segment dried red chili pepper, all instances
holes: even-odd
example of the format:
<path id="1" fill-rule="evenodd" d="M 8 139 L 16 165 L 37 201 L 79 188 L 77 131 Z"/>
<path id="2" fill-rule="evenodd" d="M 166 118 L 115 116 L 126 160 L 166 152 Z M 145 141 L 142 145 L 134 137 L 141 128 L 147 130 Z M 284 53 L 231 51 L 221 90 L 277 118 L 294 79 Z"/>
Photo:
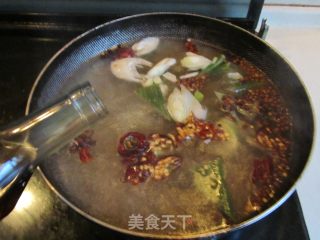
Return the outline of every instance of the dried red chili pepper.
<path id="1" fill-rule="evenodd" d="M 209 140 L 222 141 L 227 140 L 228 137 L 222 128 L 219 127 L 219 126 L 204 120 L 197 119 L 193 116 L 190 116 L 185 124 L 178 124 L 176 128 L 176 129 L 178 133 L 177 139 L 181 141 L 192 138 L 197 137 L 204 140 Z"/>
<path id="2" fill-rule="evenodd" d="M 90 147 L 95 145 L 96 143 L 96 141 L 92 139 L 94 132 L 93 130 L 87 130 L 74 139 L 76 144 L 78 147 L 79 148 L 86 147 Z"/>
<path id="3" fill-rule="evenodd" d="M 179 80 L 179 84 L 185 86 L 189 91 L 194 92 L 203 88 L 204 84 L 208 77 L 207 75 L 198 75 L 198 76 L 182 79 Z"/>
<path id="4" fill-rule="evenodd" d="M 262 159 L 255 159 L 253 163 L 253 167 L 252 178 L 253 183 L 258 183 L 263 182 L 272 176 L 273 168 L 272 158 L 270 157 L 266 157 Z"/>
<path id="5" fill-rule="evenodd" d="M 198 130 L 197 133 L 198 137 L 202 139 L 211 139 L 215 137 L 217 130 L 217 128 L 211 123 L 199 120 L 197 120 L 196 122 L 195 120 L 196 129 Z"/>
<path id="6" fill-rule="evenodd" d="M 132 57 L 136 56 L 135 55 L 134 51 L 130 48 L 120 48 L 118 49 L 117 49 L 116 53 L 116 57 L 114 58 L 119 59 Z"/>
<path id="7" fill-rule="evenodd" d="M 118 152 L 120 155 L 124 157 L 128 157 L 134 154 L 140 154 L 147 150 L 149 148 L 149 144 L 147 140 L 146 139 L 145 135 L 142 134 L 137 132 L 130 132 L 121 137 L 121 138 L 118 145 Z"/>
<path id="8" fill-rule="evenodd" d="M 192 41 L 192 40 L 188 38 L 185 43 L 185 46 L 188 52 L 190 52 L 197 53 L 198 51 L 196 46 Z"/>
<path id="9" fill-rule="evenodd" d="M 86 163 L 92 160 L 92 157 L 89 151 L 89 148 L 86 147 L 82 147 L 79 151 L 79 157 L 82 162 Z"/>
<path id="10" fill-rule="evenodd" d="M 236 99 L 235 101 L 234 97 L 228 95 L 224 95 L 222 99 L 222 109 L 225 111 L 230 112 L 236 109 Z"/>
<path id="11" fill-rule="evenodd" d="M 136 185 L 140 183 L 144 182 L 149 178 L 151 174 L 149 170 L 143 169 L 141 169 L 139 165 L 135 165 L 137 166 L 129 166 L 126 170 L 125 176 L 125 180 L 126 182 L 130 182 L 131 184 Z"/>
<path id="12" fill-rule="evenodd" d="M 94 131 L 92 130 L 87 130 L 75 138 L 73 142 L 70 146 L 69 148 L 69 152 L 75 154 L 73 153 L 77 153 L 79 154 L 79 158 L 82 162 L 86 163 L 92 160 L 92 156 L 90 152 L 91 147 L 95 145 L 97 143 L 96 142 L 92 137 L 94 133 Z"/>
<path id="13" fill-rule="evenodd" d="M 167 178 L 171 173 L 171 172 L 180 167 L 182 163 L 182 159 L 181 157 L 173 156 L 168 156 L 161 158 L 157 163 L 154 168 L 154 173 L 153 178 L 156 180 L 161 180 Z"/>
<path id="14" fill-rule="evenodd" d="M 140 183 L 145 182 L 150 176 L 157 180 L 163 179 L 169 176 L 172 171 L 177 168 L 180 167 L 182 158 L 173 156 L 168 156 L 164 158 L 158 158 L 155 154 L 150 146 L 150 142 L 157 141 L 161 142 L 161 140 L 170 141 L 171 144 L 176 144 L 174 136 L 165 135 L 157 134 L 153 134 L 147 139 L 143 134 L 136 132 L 130 132 L 121 137 L 119 142 L 118 149 L 119 154 L 123 157 L 122 162 L 126 165 L 126 169 L 124 177 L 124 181 L 136 185 Z"/>
<path id="15" fill-rule="evenodd" d="M 119 59 L 131 57 L 134 57 L 135 55 L 134 51 L 131 48 L 127 47 L 123 47 L 120 45 L 117 46 L 113 48 L 109 49 L 108 49 L 102 52 L 100 55 L 101 58 L 105 58 L 110 57 L 115 60 L 115 59 Z"/>
<path id="16" fill-rule="evenodd" d="M 150 164 L 154 165 L 157 161 L 157 159 L 155 155 L 152 151 L 148 151 L 140 154 L 133 154 L 129 156 L 124 157 L 123 159 L 123 163 L 129 166 L 131 166 L 141 164 Z"/>

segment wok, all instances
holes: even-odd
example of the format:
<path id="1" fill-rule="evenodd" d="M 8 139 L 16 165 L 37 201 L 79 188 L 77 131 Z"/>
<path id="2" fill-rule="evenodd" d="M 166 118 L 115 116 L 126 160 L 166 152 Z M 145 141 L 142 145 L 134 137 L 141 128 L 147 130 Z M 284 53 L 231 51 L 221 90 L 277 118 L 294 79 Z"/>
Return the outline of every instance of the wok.
<path id="1" fill-rule="evenodd" d="M 51 159 L 40 165 L 40 170 L 49 185 L 60 197 L 65 202 L 76 211 L 95 222 L 111 229 L 125 233 L 143 237 L 168 238 L 191 238 L 217 235 L 241 228 L 253 223 L 266 216 L 284 202 L 294 190 L 295 184 L 301 175 L 306 164 L 312 147 L 314 127 L 312 111 L 305 88 L 296 73 L 286 60 L 275 50 L 265 42 L 251 33 L 231 24 L 215 19 L 192 14 L 170 13 L 152 13 L 127 17 L 109 22 L 90 30 L 71 41 L 52 57 L 42 70 L 35 82 L 29 97 L 26 113 L 35 111 L 51 104 L 68 90 L 81 85 L 82 83 L 72 79 L 72 75 L 81 68 L 85 62 L 98 55 L 105 50 L 120 43 L 133 42 L 148 36 L 157 36 L 163 38 L 169 38 L 182 39 L 191 38 L 209 45 L 228 50 L 237 55 L 245 58 L 266 73 L 280 91 L 292 116 L 293 124 L 292 139 L 294 139 L 292 149 L 292 157 L 290 161 L 290 171 L 289 182 L 278 194 L 278 201 L 263 211 L 239 223 L 216 229 L 208 223 L 205 228 L 184 232 L 153 232 L 130 230 L 124 223 L 126 216 L 121 216 L 121 211 L 113 212 L 118 200 L 120 205 L 125 203 L 130 204 L 130 196 L 123 195 L 123 199 L 111 199 L 115 194 L 112 189 L 112 182 L 101 173 L 101 169 L 105 169 L 109 162 L 97 161 L 90 170 L 85 170 L 74 163 L 63 161 L 64 156 L 57 155 L 55 160 Z M 105 145 L 104 152 L 113 147 Z M 170 196 L 170 201 L 174 202 L 174 196 Z M 144 203 L 140 203 L 142 210 Z M 106 105 L 108 109 L 108 101 Z"/>

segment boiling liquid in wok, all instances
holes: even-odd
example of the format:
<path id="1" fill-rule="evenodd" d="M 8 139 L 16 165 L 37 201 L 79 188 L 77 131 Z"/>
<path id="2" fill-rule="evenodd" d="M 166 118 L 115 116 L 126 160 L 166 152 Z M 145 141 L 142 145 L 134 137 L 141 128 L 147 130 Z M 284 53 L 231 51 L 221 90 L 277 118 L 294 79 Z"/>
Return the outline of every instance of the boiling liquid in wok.
<path id="1" fill-rule="evenodd" d="M 77 72 L 73 76 L 68 83 L 75 84 L 89 80 L 103 100 L 109 112 L 108 116 L 95 128 L 94 139 L 98 142 L 93 149 L 94 159 L 88 165 L 80 162 L 77 155 L 70 154 L 67 149 L 62 151 L 58 161 L 47 161 L 44 171 L 50 181 L 56 181 L 55 187 L 60 192 L 76 206 L 98 220 L 116 228 L 128 230 L 129 216 L 139 214 L 146 217 L 152 214 L 160 218 L 164 215 L 192 215 L 192 222 L 183 230 L 181 225 L 182 221 L 177 218 L 175 224 L 176 229 L 167 228 L 162 230 L 143 230 L 151 234 L 170 234 L 179 235 L 187 232 L 202 233 L 225 227 L 229 224 L 238 223 L 261 211 L 277 200 L 277 192 L 286 181 L 285 177 L 287 173 L 288 165 L 287 161 L 275 155 L 273 147 L 267 148 L 257 142 L 257 121 L 248 123 L 243 117 L 238 122 L 231 119 L 228 113 L 221 111 L 221 104 L 214 92 L 225 92 L 229 80 L 227 72 L 238 72 L 247 77 L 246 73 L 239 65 L 231 63 L 229 70 L 224 73 L 212 76 L 206 81 L 205 86 L 201 91 L 205 97 L 201 104 L 208 108 L 208 114 L 207 121 L 220 124 L 229 131 L 229 141 L 213 141 L 207 144 L 197 140 L 181 145 L 173 153 L 180 156 L 183 160 L 181 167 L 177 169 L 166 179 L 159 181 L 151 180 L 135 186 L 122 181 L 125 169 L 117 150 L 118 142 L 121 136 L 131 131 L 139 132 L 148 135 L 154 133 L 168 133 L 175 132 L 176 124 L 166 120 L 147 102 L 136 94 L 136 90 L 140 87 L 138 83 L 132 83 L 118 79 L 110 72 L 110 58 L 97 57 L 89 61 Z M 228 190 L 234 218 L 231 220 L 227 218 L 221 209 L 217 192 L 211 190 L 207 180 L 197 175 L 196 169 L 208 163 L 218 157 L 222 158 L 225 184 Z M 178 63 L 169 70 L 178 76 L 187 72 L 178 62 L 184 57 L 186 50 L 182 40 L 161 39 L 159 49 L 143 58 L 155 63 L 166 57 L 176 58 Z M 258 184 L 253 182 L 253 172 L 259 175 L 259 170 L 254 170 L 256 163 L 267 156 L 272 156 L 272 165 L 270 171 L 271 178 L 264 176 L 263 169 Z M 223 53 L 229 61 L 237 57 L 212 47 L 196 43 L 200 54 L 210 59 Z M 263 88 L 277 91 L 266 77 L 263 81 Z M 273 112 L 284 111 L 285 106 L 280 106 Z M 271 189 L 264 191 L 264 185 L 272 185 Z M 170 93 L 174 87 L 174 83 L 168 84 Z"/>

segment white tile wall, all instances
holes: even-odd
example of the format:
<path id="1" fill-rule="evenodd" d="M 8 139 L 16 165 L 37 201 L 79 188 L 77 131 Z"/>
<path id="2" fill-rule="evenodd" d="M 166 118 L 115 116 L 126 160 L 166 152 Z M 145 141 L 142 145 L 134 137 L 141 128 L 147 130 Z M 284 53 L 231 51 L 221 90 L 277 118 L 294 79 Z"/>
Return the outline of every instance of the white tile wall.
<path id="1" fill-rule="evenodd" d="M 265 0 L 265 4 L 296 4 L 313 5 L 320 5 L 320 0 Z"/>
<path id="2" fill-rule="evenodd" d="M 262 17 L 267 17 L 269 21 L 270 27 L 269 33 L 266 40 L 277 49 L 290 61 L 301 77 L 310 95 L 314 110 L 316 126 L 315 140 L 312 154 L 307 167 L 297 187 L 298 192 L 311 240 L 320 240 L 320 8 L 274 7 L 266 6 L 262 13 Z"/>

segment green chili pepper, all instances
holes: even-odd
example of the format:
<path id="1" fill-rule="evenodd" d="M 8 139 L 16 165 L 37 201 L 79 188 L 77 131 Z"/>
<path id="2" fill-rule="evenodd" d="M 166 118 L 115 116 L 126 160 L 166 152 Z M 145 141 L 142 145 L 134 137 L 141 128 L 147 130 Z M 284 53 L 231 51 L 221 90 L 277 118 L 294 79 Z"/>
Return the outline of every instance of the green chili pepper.
<path id="1" fill-rule="evenodd" d="M 223 162 L 222 158 L 218 157 L 220 158 L 216 158 L 212 163 L 213 170 L 217 178 L 218 183 L 220 183 L 219 190 L 219 194 L 220 204 L 223 212 L 232 220 L 234 219 L 234 216 L 231 203 L 230 194 L 228 190 L 224 179 Z"/>
<path id="2" fill-rule="evenodd" d="M 196 171 L 204 177 L 209 176 L 212 171 L 212 169 L 208 167 L 210 165 L 205 165 L 200 167 L 196 170 Z"/>
<path id="3" fill-rule="evenodd" d="M 197 90 L 194 92 L 194 96 L 200 103 L 204 98 L 204 97 L 203 93 Z"/>
<path id="4" fill-rule="evenodd" d="M 199 187 L 208 194 L 212 194 L 212 190 L 213 191 L 217 192 L 217 196 L 219 200 L 219 206 L 221 210 L 225 215 L 228 218 L 232 221 L 234 220 L 234 216 L 232 206 L 230 195 L 224 177 L 223 164 L 223 160 L 220 156 L 208 163 L 197 168 L 196 171 L 198 173 L 204 178 L 206 178 L 205 182 L 207 183 L 210 190 L 204 190 L 208 188 L 200 184 Z M 204 182 L 202 181 L 198 181 L 198 184 Z"/>

